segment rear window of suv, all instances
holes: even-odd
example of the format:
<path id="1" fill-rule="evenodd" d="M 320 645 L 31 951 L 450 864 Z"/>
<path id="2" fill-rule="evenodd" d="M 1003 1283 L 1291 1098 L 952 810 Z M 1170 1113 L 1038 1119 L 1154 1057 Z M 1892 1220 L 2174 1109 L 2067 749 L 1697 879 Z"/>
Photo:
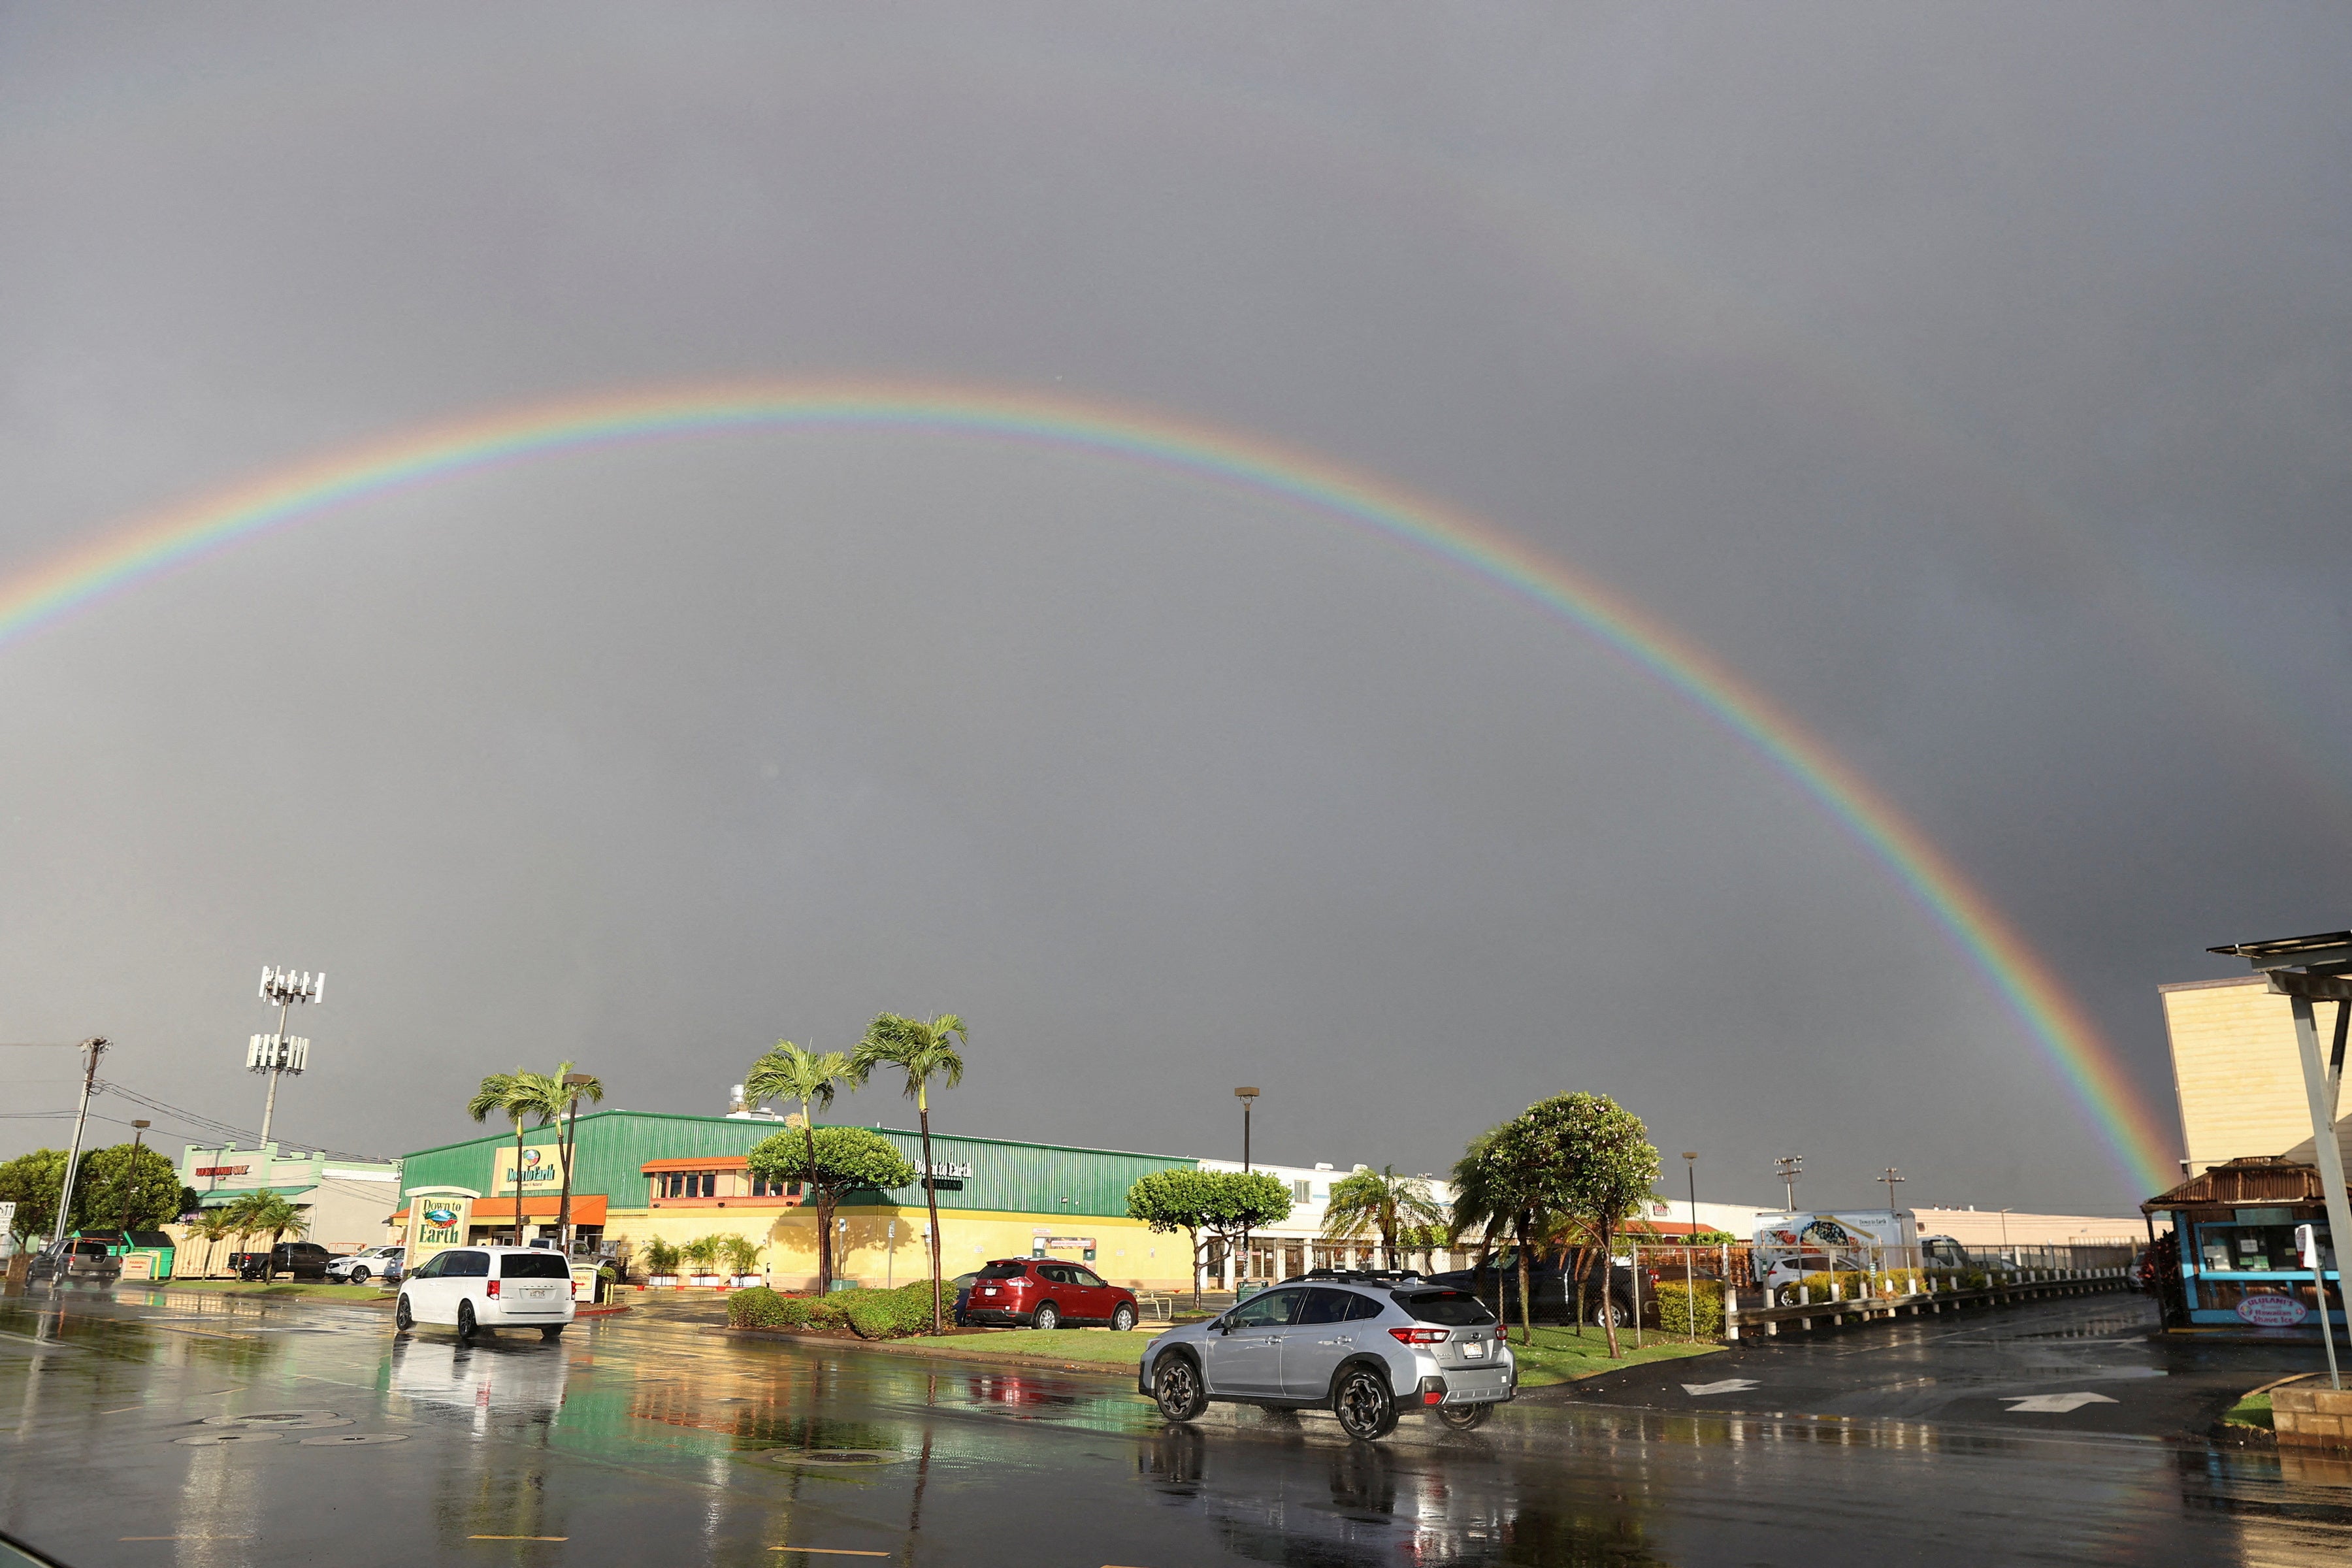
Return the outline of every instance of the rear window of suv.
<path id="1" fill-rule="evenodd" d="M 500 1269 L 501 1277 L 507 1279 L 570 1279 L 570 1268 L 562 1255 L 553 1253 L 504 1254 Z"/>
<path id="2" fill-rule="evenodd" d="M 1494 1323 L 1497 1321 L 1483 1301 L 1468 1292 L 1453 1290 L 1395 1291 L 1393 1300 L 1418 1321 L 1444 1326 L 1475 1326 Z"/>
<path id="3" fill-rule="evenodd" d="M 1024 1277 L 1027 1268 L 1026 1264 L 1016 1262 L 997 1262 L 988 1264 L 977 1272 L 977 1279 L 984 1280 L 1006 1279 Z"/>

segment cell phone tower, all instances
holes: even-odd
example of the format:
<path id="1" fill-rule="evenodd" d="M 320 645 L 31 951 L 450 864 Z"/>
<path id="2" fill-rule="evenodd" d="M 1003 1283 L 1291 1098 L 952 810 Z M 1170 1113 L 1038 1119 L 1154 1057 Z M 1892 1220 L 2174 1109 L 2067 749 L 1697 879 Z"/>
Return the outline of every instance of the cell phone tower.
<path id="1" fill-rule="evenodd" d="M 278 1005 L 281 1014 L 276 1034 L 251 1036 L 247 1062 L 248 1071 L 268 1073 L 269 1083 L 260 1131 L 260 1144 L 266 1149 L 268 1143 L 279 1075 L 289 1072 L 299 1075 L 306 1068 L 309 1039 L 287 1035 L 286 1026 L 292 1005 L 320 1003 L 323 994 L 324 973 L 297 973 L 264 966 L 257 992 L 262 1001 Z"/>

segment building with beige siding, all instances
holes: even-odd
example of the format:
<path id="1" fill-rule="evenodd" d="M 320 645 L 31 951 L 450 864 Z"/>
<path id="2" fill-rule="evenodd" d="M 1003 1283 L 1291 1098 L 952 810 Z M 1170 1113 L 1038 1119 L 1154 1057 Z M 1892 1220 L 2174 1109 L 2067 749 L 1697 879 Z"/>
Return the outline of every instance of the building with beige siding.
<path id="1" fill-rule="evenodd" d="M 2248 1156 L 2280 1156 L 2306 1164 L 2314 1159 L 2312 1124 L 2289 997 L 2270 993 L 2265 975 L 2256 974 L 2160 985 L 2186 1152 L 2184 1174 L 2193 1178 L 2227 1161 Z M 2343 1119 L 2335 1131 L 2351 1165 L 2352 1151 Z M 2334 1025 L 2330 1008 L 2322 1003 L 2318 1018 L 2324 1033 Z"/>

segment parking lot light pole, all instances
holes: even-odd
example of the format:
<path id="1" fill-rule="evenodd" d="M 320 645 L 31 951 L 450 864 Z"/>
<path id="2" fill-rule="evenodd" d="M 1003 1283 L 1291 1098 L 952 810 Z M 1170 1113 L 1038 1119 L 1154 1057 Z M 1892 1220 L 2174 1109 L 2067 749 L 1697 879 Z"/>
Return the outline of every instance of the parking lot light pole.
<path id="1" fill-rule="evenodd" d="M 134 1129 L 133 1151 L 126 1178 L 126 1191 L 122 1202 L 121 1226 L 127 1241 L 131 1226 L 131 1219 L 136 1194 L 137 1155 L 141 1149 L 144 1131 L 152 1126 L 152 1120 L 135 1118 L 131 1124 Z"/>
<path id="2" fill-rule="evenodd" d="M 1684 1152 L 1688 1183 L 1691 1231 L 1685 1246 L 1685 1308 L 1690 1339 L 1695 1343 L 1697 1315 L 1696 1303 L 1695 1275 L 1692 1252 L 1699 1231 L 1696 1204 L 1695 1163 L 1698 1156 L 1696 1152 Z M 1721 1282 L 1724 1291 L 1728 1291 L 1728 1278 Z"/>
<path id="3" fill-rule="evenodd" d="M 1785 1183 L 1788 1211 L 1794 1216 L 1794 1186 L 1796 1179 L 1802 1173 L 1802 1155 L 1780 1156 L 1776 1162 L 1776 1175 Z"/>
<path id="4" fill-rule="evenodd" d="M 1261 1094 L 1258 1087 L 1238 1087 L 1233 1091 L 1244 1106 L 1244 1174 L 1251 1173 L 1251 1115 L 1255 1100 Z M 1241 1236 L 1240 1258 L 1235 1272 L 1236 1289 L 1247 1274 L 1250 1251 L 1250 1231 L 1245 1225 Z"/>

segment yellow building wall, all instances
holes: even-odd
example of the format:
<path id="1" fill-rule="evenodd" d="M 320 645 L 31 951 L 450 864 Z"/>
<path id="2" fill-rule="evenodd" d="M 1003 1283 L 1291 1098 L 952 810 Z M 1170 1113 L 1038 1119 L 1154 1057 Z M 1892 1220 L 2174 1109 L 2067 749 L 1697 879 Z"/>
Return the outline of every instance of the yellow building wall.
<path id="1" fill-rule="evenodd" d="M 2312 1125 L 2289 998 L 2270 994 L 2263 975 L 2160 986 L 2190 1175 L 2236 1157 L 2279 1154 L 2307 1163 L 2312 1157 Z M 2324 1052 L 2335 1022 L 2330 1004 L 2316 1005 Z M 2339 1118 L 2336 1135 L 2352 1164 L 2347 1123 Z"/>
<path id="2" fill-rule="evenodd" d="M 1160 1235 L 1129 1218 L 942 1210 L 942 1268 L 948 1277 L 969 1271 L 992 1258 L 1030 1257 L 1036 1237 L 1092 1237 L 1097 1244 L 1089 1267 L 1114 1285 L 1170 1291 L 1191 1289 L 1189 1239 L 1181 1233 Z M 608 1242 L 628 1242 L 640 1270 L 644 1246 L 656 1237 L 680 1246 L 703 1236 L 743 1235 L 761 1247 L 761 1270 L 778 1289 L 813 1289 L 816 1276 L 814 1209 L 612 1209 L 608 1210 L 604 1236 Z M 921 1206 L 841 1208 L 834 1218 L 844 1223 L 835 1259 L 835 1276 L 875 1288 L 928 1278 L 928 1249 L 922 1235 L 928 1214 Z M 1076 1247 L 1053 1247 L 1048 1255 L 1085 1262 Z"/>

